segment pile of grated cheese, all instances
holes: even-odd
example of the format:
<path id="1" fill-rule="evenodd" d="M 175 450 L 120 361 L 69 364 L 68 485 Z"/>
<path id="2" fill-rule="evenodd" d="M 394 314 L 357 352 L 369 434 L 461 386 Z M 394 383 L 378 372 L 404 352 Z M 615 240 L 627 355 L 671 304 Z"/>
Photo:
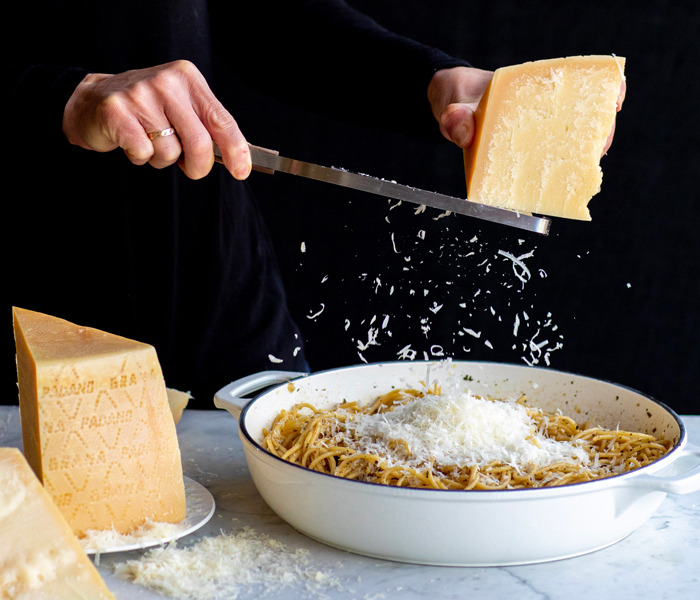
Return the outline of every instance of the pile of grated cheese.
<path id="1" fill-rule="evenodd" d="M 102 552 L 112 551 L 120 547 L 142 544 L 147 545 L 156 542 L 168 541 L 177 537 L 188 527 L 182 523 L 171 523 L 157 522 L 147 519 L 145 523 L 127 534 L 122 534 L 113 529 L 103 530 L 87 530 L 79 540 L 80 544 L 86 552 L 94 552 L 98 554 Z"/>
<path id="2" fill-rule="evenodd" d="M 242 593 L 249 593 L 252 586 L 261 595 L 278 592 L 285 587 L 303 585 L 306 593 L 322 595 L 321 590 L 331 586 L 340 587 L 339 581 L 320 571 L 307 568 L 309 562 L 308 551 L 303 549 L 292 549 L 264 534 L 259 533 L 248 526 L 236 534 L 223 533 L 217 536 L 204 538 L 191 546 L 180 548 L 174 543 L 148 551 L 143 557 L 114 565 L 114 569 L 117 576 L 167 596 L 180 600 L 234 600 Z"/>
<path id="3" fill-rule="evenodd" d="M 528 414 L 526 408 L 512 399 L 497 400 L 485 399 L 468 392 L 449 391 L 441 395 L 429 395 L 394 406 L 393 411 L 371 415 L 361 414 L 346 424 L 346 431 L 338 433 L 335 439 L 354 449 L 386 457 L 389 466 L 399 465 L 416 468 L 425 468 L 433 458 L 437 465 L 464 467 L 475 465 L 482 467 L 496 460 L 522 472 L 560 462 L 576 462 L 585 466 L 589 463 L 588 454 L 577 444 L 556 441 L 545 437 Z M 411 453 L 405 447 L 400 441 L 405 442 Z"/>

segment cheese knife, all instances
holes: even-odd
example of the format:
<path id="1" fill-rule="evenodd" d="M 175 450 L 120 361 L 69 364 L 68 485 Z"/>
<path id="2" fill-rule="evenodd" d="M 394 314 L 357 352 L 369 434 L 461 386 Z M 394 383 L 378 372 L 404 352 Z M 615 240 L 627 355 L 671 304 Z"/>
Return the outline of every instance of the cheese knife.
<path id="1" fill-rule="evenodd" d="M 253 169 L 271 174 L 277 171 L 301 176 L 394 199 L 431 207 L 509 226 L 545 235 L 549 232 L 550 219 L 501 208 L 494 207 L 463 199 L 431 192 L 362 174 L 355 173 L 335 167 L 327 167 L 279 156 L 279 152 L 249 144 Z M 214 143 L 215 160 L 223 164 L 222 154 Z"/>

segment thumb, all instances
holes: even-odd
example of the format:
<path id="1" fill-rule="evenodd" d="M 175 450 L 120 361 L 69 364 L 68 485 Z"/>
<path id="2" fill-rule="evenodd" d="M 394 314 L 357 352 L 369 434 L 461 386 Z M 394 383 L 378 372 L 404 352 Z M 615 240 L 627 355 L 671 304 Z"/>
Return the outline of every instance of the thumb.
<path id="1" fill-rule="evenodd" d="M 459 103 L 454 103 L 448 105 L 441 114 L 440 119 L 440 130 L 445 137 L 461 148 L 466 148 L 471 144 L 474 134 L 474 113 L 472 108 L 465 104 Z"/>

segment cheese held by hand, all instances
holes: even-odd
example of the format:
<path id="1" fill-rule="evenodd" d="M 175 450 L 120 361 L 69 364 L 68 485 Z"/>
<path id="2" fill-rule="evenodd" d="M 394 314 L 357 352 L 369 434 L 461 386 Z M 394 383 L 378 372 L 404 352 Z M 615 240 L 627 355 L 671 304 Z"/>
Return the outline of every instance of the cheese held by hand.
<path id="1" fill-rule="evenodd" d="M 590 221 L 587 203 L 600 189 L 602 174 L 599 162 L 607 139 L 614 126 L 617 100 L 623 79 L 624 58 L 611 56 L 583 56 L 538 61 L 497 69 L 475 113 L 475 135 L 473 145 L 464 152 L 468 200 L 523 212 L 534 213 Z"/>
<path id="2" fill-rule="evenodd" d="M 64 519 L 18 449 L 14 448 L 0 448 L 0 598 L 43 600 L 115 600 Z"/>
<path id="3" fill-rule="evenodd" d="M 24 453 L 29 463 L 77 536 L 89 529 L 113 529 L 126 534 L 149 519 L 159 522 L 179 522 L 186 516 L 186 507 L 180 452 L 162 373 L 155 350 L 152 346 L 36 312 L 13 308 Z"/>

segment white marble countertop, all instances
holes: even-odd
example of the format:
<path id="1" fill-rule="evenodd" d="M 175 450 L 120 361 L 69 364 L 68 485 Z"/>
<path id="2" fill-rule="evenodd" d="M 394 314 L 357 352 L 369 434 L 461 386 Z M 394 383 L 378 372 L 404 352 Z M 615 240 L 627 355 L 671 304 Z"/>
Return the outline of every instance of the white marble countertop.
<path id="1" fill-rule="evenodd" d="M 404 564 L 363 557 L 326 546 L 300 534 L 272 512 L 259 495 L 248 472 L 235 420 L 221 411 L 186 411 L 177 429 L 186 475 L 204 485 L 213 494 L 217 504 L 214 516 L 203 528 L 182 540 L 179 545 L 224 532 L 236 532 L 247 526 L 294 549 L 307 549 L 309 561 L 305 568 L 324 574 L 336 584 L 309 589 L 302 583 L 283 588 L 268 597 L 279 599 L 303 598 L 352 599 L 360 600 L 442 598 L 519 599 L 634 598 L 638 600 L 668 598 L 676 600 L 695 599 L 700 588 L 700 493 L 667 497 L 652 518 L 624 540 L 607 548 L 576 558 L 528 566 L 479 568 L 433 567 Z M 101 555 L 99 570 L 118 600 L 156 600 L 164 597 L 149 590 L 117 578 L 112 571 L 112 564 L 142 556 L 145 550 Z M 0 446 L 22 447 L 18 408 L 0 405 Z M 700 416 L 685 416 L 690 443 L 700 444 Z M 261 587 L 243 586 L 229 597 L 244 600 L 262 597 Z"/>

